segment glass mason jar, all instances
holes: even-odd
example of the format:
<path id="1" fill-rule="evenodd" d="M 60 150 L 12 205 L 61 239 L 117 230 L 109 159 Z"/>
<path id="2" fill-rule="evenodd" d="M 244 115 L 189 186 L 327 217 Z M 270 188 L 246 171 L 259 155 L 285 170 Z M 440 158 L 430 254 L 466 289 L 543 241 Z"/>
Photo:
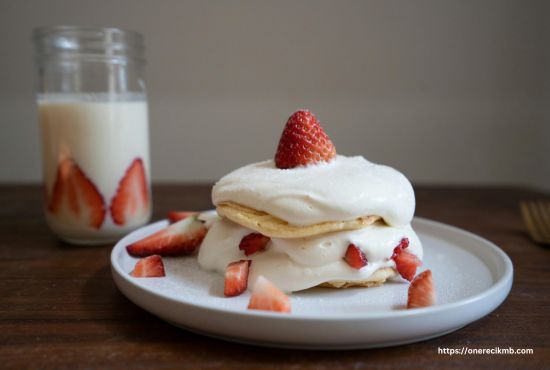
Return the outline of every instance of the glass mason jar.
<path id="1" fill-rule="evenodd" d="M 63 240 L 76 244 L 101 244 L 111 242 L 149 221 L 152 209 L 150 179 L 148 111 L 144 73 L 144 43 L 141 34 L 113 28 L 88 28 L 57 26 L 34 29 L 33 34 L 37 71 L 37 104 L 42 143 L 43 175 L 45 187 L 44 196 L 44 210 L 49 227 Z"/>

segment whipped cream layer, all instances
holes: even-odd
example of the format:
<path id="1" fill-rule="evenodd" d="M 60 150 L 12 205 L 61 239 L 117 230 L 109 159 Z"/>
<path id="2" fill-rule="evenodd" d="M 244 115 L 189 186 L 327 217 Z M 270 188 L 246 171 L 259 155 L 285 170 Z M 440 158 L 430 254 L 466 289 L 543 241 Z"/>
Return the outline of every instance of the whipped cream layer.
<path id="1" fill-rule="evenodd" d="M 390 258 L 396 245 L 406 236 L 409 240 L 408 251 L 422 258 L 422 247 L 418 238 L 410 225 L 402 227 L 390 227 L 380 222 L 358 230 L 328 233 L 312 237 L 288 239 L 272 238 L 263 251 L 247 256 L 238 248 L 242 238 L 253 231 L 225 219 L 214 222 L 202 243 L 199 251 L 198 262 L 202 269 L 224 273 L 228 263 L 244 259 L 252 260 L 248 285 L 252 285 L 256 278 L 262 275 L 272 282 L 283 291 L 290 292 L 307 289 L 328 281 L 359 281 L 368 279 L 376 270 L 385 267 L 395 268 L 395 262 Z M 366 255 L 369 264 L 358 270 L 351 267 L 342 259 L 350 242 L 359 247 Z"/>
<path id="2" fill-rule="evenodd" d="M 391 167 L 371 163 L 361 156 L 349 157 L 339 155 L 330 162 L 289 169 L 278 169 L 273 160 L 251 164 L 233 171 L 219 180 L 213 188 L 212 197 L 215 205 L 225 201 L 229 201 L 269 213 L 293 225 L 303 226 L 328 221 L 337 221 L 352 220 L 358 217 L 372 215 L 381 216 L 390 226 L 404 226 L 410 224 L 415 210 L 415 199 L 412 186 L 405 176 Z"/>

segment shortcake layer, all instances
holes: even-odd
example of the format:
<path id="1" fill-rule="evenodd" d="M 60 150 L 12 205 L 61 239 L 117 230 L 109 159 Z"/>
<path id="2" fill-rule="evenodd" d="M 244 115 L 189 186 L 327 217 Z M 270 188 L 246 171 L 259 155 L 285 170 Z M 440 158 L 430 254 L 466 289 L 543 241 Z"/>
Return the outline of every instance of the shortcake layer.
<path id="1" fill-rule="evenodd" d="M 247 235 L 254 231 L 226 219 L 222 219 L 213 223 L 201 246 L 198 257 L 199 264 L 203 269 L 216 271 L 223 273 L 229 263 L 243 259 L 253 260 L 250 269 L 249 285 L 261 274 L 282 290 L 289 292 L 302 290 L 328 282 L 335 286 L 355 285 L 368 286 L 368 282 L 380 283 L 393 274 L 386 268 L 395 268 L 395 262 L 390 258 L 394 249 L 403 237 L 409 238 L 408 251 L 422 259 L 422 248 L 417 236 L 409 225 L 401 227 L 390 227 L 380 222 L 355 230 L 326 233 L 317 236 L 302 238 L 272 238 L 264 250 L 246 257 L 239 247 L 240 241 Z M 351 242 L 364 252 L 369 263 L 360 269 L 351 268 L 343 259 L 347 248 Z"/>
<path id="2" fill-rule="evenodd" d="M 374 272 L 370 277 L 365 280 L 357 281 L 350 281 L 336 280 L 320 284 L 320 287 L 332 288 L 341 289 L 355 287 L 361 287 L 366 288 L 379 286 L 383 284 L 389 279 L 397 276 L 398 275 L 397 271 L 393 268 L 389 267 L 384 267 L 386 268 L 381 268 Z"/>
<path id="3" fill-rule="evenodd" d="M 219 203 L 216 209 L 218 214 L 238 224 L 270 237 L 285 238 L 291 238 L 308 237 L 325 233 L 346 230 L 355 230 L 369 225 L 379 220 L 379 216 L 371 216 L 361 217 L 354 220 L 344 221 L 329 221 L 311 225 L 301 226 L 290 225 L 287 222 L 261 211 L 256 210 L 230 202 Z"/>
<path id="4" fill-rule="evenodd" d="M 247 207 L 257 211 L 261 211 L 295 226 L 305 226 L 334 221 L 351 221 L 368 216 L 380 216 L 390 226 L 402 227 L 411 223 L 415 206 L 414 192 L 410 183 L 401 173 L 390 167 L 371 163 L 361 156 L 349 157 L 338 155 L 333 160 L 296 168 L 286 169 L 277 168 L 273 160 L 256 163 L 238 169 L 221 178 L 213 188 L 212 195 L 215 206 L 228 202 Z"/>

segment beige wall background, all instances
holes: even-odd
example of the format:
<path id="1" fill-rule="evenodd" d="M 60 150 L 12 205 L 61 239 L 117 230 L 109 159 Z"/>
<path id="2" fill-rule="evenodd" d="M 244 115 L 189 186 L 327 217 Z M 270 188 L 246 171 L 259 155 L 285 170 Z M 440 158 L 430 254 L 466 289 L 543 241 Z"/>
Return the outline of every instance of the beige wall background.
<path id="1" fill-rule="evenodd" d="M 95 26 L 115 26 L 140 31 L 146 36 L 153 176 L 156 181 L 211 181 L 238 166 L 272 157 L 285 121 L 296 108 L 307 107 L 316 113 L 341 154 L 361 154 L 373 161 L 395 166 L 417 183 L 529 185 L 550 190 L 550 1 L 455 1 L 433 0 L 409 1 L 114 1 L 36 0 L 18 1 L 0 0 L 0 38 L 3 52 L 0 61 L 0 182 L 40 181 L 39 138 L 34 104 L 31 30 L 34 26 L 64 24 Z"/>

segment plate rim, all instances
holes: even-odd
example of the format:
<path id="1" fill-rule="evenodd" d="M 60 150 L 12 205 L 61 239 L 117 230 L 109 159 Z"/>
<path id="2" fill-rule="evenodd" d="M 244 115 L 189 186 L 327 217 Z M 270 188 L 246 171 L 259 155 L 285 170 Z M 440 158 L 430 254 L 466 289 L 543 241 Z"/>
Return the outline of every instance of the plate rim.
<path id="1" fill-rule="evenodd" d="M 476 234 L 458 227 L 422 217 L 414 217 L 413 221 L 423 223 L 429 226 L 434 226 L 472 238 L 488 247 L 491 252 L 499 256 L 504 266 L 504 270 L 499 278 L 487 289 L 466 298 L 453 302 L 422 308 L 382 311 L 368 311 L 359 313 L 325 314 L 297 313 L 283 314 L 275 312 L 243 309 L 240 311 L 223 308 L 211 307 L 185 300 L 177 299 L 167 295 L 160 293 L 149 287 L 136 284 L 129 274 L 123 271 L 117 260 L 117 258 L 121 251 L 125 252 L 126 241 L 145 228 L 156 230 L 169 223 L 166 219 L 158 221 L 136 229 L 119 240 L 112 249 L 110 259 L 112 273 L 125 280 L 126 283 L 155 296 L 177 304 L 189 306 L 216 314 L 221 312 L 225 315 L 241 317 L 254 316 L 278 320 L 323 321 L 332 321 L 382 320 L 390 318 L 413 317 L 420 317 L 440 314 L 446 311 L 459 309 L 464 306 L 468 306 L 499 293 L 502 289 L 509 285 L 508 291 L 504 297 L 503 302 L 508 295 L 513 282 L 513 264 L 508 255 L 494 243 Z M 502 303 L 501 301 L 496 307 Z"/>

